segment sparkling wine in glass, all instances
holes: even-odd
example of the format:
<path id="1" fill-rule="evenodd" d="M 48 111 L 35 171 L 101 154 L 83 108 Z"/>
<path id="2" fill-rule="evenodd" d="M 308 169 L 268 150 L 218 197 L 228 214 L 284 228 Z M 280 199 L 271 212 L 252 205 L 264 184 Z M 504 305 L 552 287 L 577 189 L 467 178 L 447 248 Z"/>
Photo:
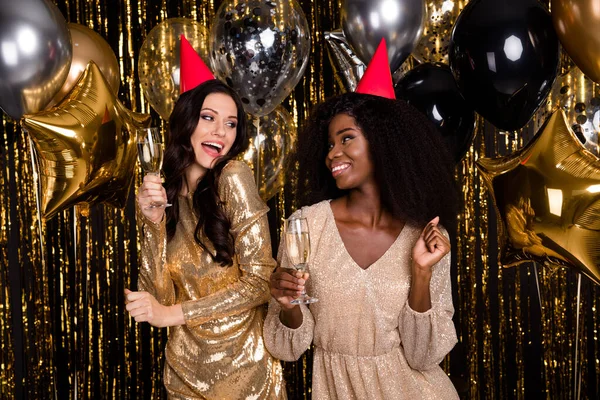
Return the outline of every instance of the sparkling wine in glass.
<path id="1" fill-rule="evenodd" d="M 304 272 L 306 269 L 310 254 L 310 240 L 307 220 L 304 218 L 290 218 L 285 223 L 285 241 L 288 258 L 293 266 L 294 269 Z M 297 298 L 291 301 L 292 304 L 308 304 L 316 302 L 319 299 L 308 296 L 304 290 L 303 293 Z"/>
<path id="2" fill-rule="evenodd" d="M 139 160 L 142 168 L 146 174 L 152 174 L 160 176 L 163 160 L 163 147 L 162 140 L 159 128 L 152 127 L 150 128 L 142 128 L 136 131 L 136 140 Z M 162 208 L 172 206 L 168 203 L 154 203 L 145 208 Z"/>

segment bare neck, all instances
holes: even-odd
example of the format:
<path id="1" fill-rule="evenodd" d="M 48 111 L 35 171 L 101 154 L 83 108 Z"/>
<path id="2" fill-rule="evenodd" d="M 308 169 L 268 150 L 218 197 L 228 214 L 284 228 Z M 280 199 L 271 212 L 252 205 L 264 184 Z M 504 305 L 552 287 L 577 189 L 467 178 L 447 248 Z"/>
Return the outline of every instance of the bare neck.
<path id="1" fill-rule="evenodd" d="M 185 177 L 185 184 L 182 188 L 181 195 L 186 195 L 195 191 L 199 180 L 203 178 L 206 174 L 207 170 L 204 168 L 196 164 L 194 164 L 189 166 L 186 170 L 184 175 Z"/>
<path id="2" fill-rule="evenodd" d="M 383 207 L 379 188 L 374 184 L 351 190 L 347 195 L 337 200 L 336 208 L 338 212 L 335 218 L 341 221 L 354 222 L 369 227 L 374 228 L 382 224 L 387 224 L 392 215 Z"/>

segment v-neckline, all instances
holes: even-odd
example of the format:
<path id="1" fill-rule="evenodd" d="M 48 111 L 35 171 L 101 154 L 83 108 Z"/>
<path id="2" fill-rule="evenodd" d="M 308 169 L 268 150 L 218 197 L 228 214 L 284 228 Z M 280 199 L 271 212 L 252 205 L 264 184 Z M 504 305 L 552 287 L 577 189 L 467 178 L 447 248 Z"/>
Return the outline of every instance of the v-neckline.
<path id="1" fill-rule="evenodd" d="M 368 271 L 370 270 L 383 259 L 387 256 L 390 251 L 399 241 L 399 240 L 405 231 L 407 227 L 407 222 L 405 222 L 401 230 L 394 241 L 386 250 L 382 255 L 369 265 L 365 268 L 362 268 L 355 260 L 349 252 L 342 238 L 338 228 L 330 201 L 327 201 L 327 206 L 336 235 L 345 253 L 352 262 L 356 267 L 363 271 Z"/>

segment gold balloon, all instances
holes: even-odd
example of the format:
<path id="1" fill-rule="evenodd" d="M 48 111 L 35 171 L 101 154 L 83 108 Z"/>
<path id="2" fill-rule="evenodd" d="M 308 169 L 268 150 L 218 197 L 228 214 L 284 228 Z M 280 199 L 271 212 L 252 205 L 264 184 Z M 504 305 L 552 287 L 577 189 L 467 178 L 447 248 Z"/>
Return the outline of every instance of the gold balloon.
<path id="1" fill-rule="evenodd" d="M 437 62 L 448 64 L 448 53 L 452 30 L 455 22 L 463 8 L 467 5 L 468 0 L 459 1 L 457 0 L 426 0 L 426 17 L 422 36 L 412 54 L 420 63 Z"/>
<path id="2" fill-rule="evenodd" d="M 560 41 L 562 45 L 575 63 L 587 76 L 596 82 L 600 83 L 600 31 L 598 27 L 600 24 L 600 13 L 598 0 L 551 0 L 551 12 L 554 26 Z"/>
<path id="3" fill-rule="evenodd" d="M 208 45 L 209 37 L 207 28 L 198 22 L 187 18 L 172 18 L 164 21 L 154 27 L 147 35 L 140 49 L 138 64 L 138 74 L 144 94 L 151 105 L 164 120 L 168 119 L 180 94 L 180 36 L 184 35 L 191 45 L 201 57 L 208 66 Z"/>
<path id="4" fill-rule="evenodd" d="M 47 220 L 63 209 L 82 203 L 89 206 L 101 202 L 107 202 L 121 208 L 125 205 L 134 173 L 137 153 L 135 139 L 135 131 L 150 124 L 151 120 L 149 115 L 135 113 L 125 108 L 114 95 L 112 90 L 95 63 L 90 62 L 80 79 L 69 94 L 53 109 L 35 114 L 25 115 L 20 122 L 33 140 L 37 162 L 40 185 L 41 202 L 41 214 Z"/>
<path id="5" fill-rule="evenodd" d="M 255 178 L 261 197 L 266 201 L 273 197 L 283 186 L 285 173 L 286 157 L 295 146 L 296 132 L 294 121 L 286 109 L 279 105 L 275 110 L 265 116 L 257 117 L 249 117 L 248 128 L 251 139 L 249 149 L 239 157 L 244 161 L 254 170 Z"/>
<path id="6" fill-rule="evenodd" d="M 506 268 L 531 260 L 550 265 L 557 265 L 572 268 L 586 275 L 596 283 L 600 285 L 600 159 L 584 148 L 568 125 L 564 112 L 558 109 L 548 120 L 541 130 L 526 147 L 509 156 L 496 159 L 480 159 L 477 165 L 493 197 L 498 218 L 498 231 L 501 250 L 500 261 Z"/>
<path id="7" fill-rule="evenodd" d="M 113 50 L 103 37 L 88 27 L 79 24 L 67 23 L 71 35 L 73 50 L 73 54 L 69 72 L 65 82 L 46 108 L 50 108 L 62 100 L 73 88 L 81 76 L 90 61 L 94 61 L 106 79 L 113 93 L 117 95 L 119 90 L 120 80 L 119 64 Z"/>

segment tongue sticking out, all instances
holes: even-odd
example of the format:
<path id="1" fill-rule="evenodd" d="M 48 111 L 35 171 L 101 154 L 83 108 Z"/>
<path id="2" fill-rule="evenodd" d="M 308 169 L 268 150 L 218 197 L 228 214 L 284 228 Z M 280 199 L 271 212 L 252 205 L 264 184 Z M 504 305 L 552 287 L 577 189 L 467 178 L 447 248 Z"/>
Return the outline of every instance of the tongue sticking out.
<path id="1" fill-rule="evenodd" d="M 221 150 L 219 147 L 209 144 L 207 144 L 203 143 L 202 146 L 203 150 L 209 155 L 213 157 L 218 157 L 220 154 Z"/>

